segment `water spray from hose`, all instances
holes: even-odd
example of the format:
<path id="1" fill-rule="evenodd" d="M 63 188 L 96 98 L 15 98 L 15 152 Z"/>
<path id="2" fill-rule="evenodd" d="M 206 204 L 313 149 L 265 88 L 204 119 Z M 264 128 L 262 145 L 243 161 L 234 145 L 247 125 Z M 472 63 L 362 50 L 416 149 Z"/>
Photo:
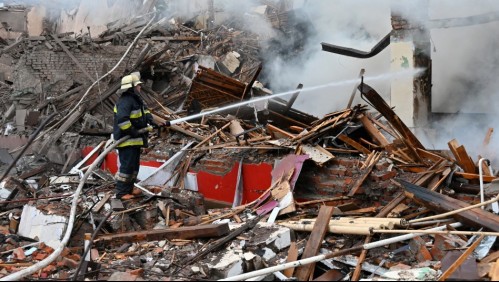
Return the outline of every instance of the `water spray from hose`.
<path id="1" fill-rule="evenodd" d="M 262 101 L 294 94 L 296 93 L 296 89 L 289 91 L 271 95 L 260 97 L 253 99 L 233 104 L 228 105 L 220 108 L 181 118 L 169 121 L 172 125 L 191 120 L 200 118 L 204 116 L 208 115 L 251 104 Z M 425 70 L 423 69 L 414 69 L 393 73 L 383 74 L 371 77 L 365 77 L 363 81 L 380 81 L 390 79 L 400 78 L 410 76 L 417 76 Z M 358 83 L 359 79 L 355 79 L 333 82 L 329 83 L 301 89 L 301 92 L 308 92 L 323 89 L 342 86 L 351 84 Z"/>

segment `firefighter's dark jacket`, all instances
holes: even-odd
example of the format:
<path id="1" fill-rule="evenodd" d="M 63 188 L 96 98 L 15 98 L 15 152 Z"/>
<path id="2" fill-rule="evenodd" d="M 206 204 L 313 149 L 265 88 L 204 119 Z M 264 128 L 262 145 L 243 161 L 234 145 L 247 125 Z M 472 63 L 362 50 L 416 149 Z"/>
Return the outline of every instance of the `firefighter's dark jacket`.
<path id="1" fill-rule="evenodd" d="M 125 147 L 132 146 L 147 147 L 148 133 L 138 134 L 137 131 L 148 126 L 148 123 L 152 124 L 153 119 L 151 113 L 146 107 L 141 97 L 134 93 L 133 88 L 129 88 L 126 92 L 122 93 L 114 108 L 114 126 L 113 131 L 114 139 L 118 140 L 127 135 L 132 137 L 121 144 L 117 147 Z"/>

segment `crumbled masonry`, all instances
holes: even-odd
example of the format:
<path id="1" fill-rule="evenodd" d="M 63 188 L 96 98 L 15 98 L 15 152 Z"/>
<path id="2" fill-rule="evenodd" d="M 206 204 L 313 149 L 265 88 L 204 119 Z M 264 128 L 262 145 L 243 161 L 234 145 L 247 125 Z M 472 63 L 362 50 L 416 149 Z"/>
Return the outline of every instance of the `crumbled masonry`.
<path id="1" fill-rule="evenodd" d="M 298 80 L 296 92 L 287 99 L 277 98 L 212 114 L 149 132 L 149 147 L 142 150 L 141 167 L 136 185 L 143 192 L 139 197 L 121 201 L 114 198 L 115 173 L 118 165 L 115 152 L 108 153 L 92 172 L 91 166 L 102 152 L 112 144 L 113 107 L 118 97 L 121 76 L 140 71 L 144 99 L 158 124 L 250 99 L 272 95 L 265 77 L 265 59 L 260 56 L 259 48 L 266 48 L 263 38 L 230 21 L 218 23 L 208 20 L 211 9 L 190 18 L 157 16 L 151 3 L 148 16 L 129 18 L 109 23 L 101 34 L 90 34 L 86 31 L 58 33 L 48 21 L 39 35 L 22 34 L 15 38 L 0 38 L 0 279 L 8 279 L 23 270 L 46 260 L 57 248 L 62 248 L 61 255 L 34 273 L 26 276 L 24 280 L 106 280 L 111 281 L 172 280 L 189 281 L 226 279 L 322 255 L 328 257 L 320 261 L 253 276 L 267 281 L 300 280 L 426 280 L 451 279 L 492 281 L 499 278 L 499 252 L 495 238 L 499 233 L 498 174 L 483 155 L 476 159 L 457 139 L 449 140 L 447 150 L 433 150 L 425 147 L 376 90 L 365 82 L 355 90 L 366 101 L 319 117 L 297 110 L 293 104 L 303 87 Z M 247 13 L 266 18 L 273 29 L 285 35 L 305 32 L 293 24 L 292 12 L 284 1 L 260 1 L 262 5 Z M 67 230 L 73 198 L 81 182 L 83 187 L 77 202 L 73 230 Z M 477 145 L 488 146 L 493 130 L 477 137 Z M 366 250 L 361 246 L 396 237 L 393 241 Z M 48 117 L 56 114 L 32 141 L 32 135 Z M 0 6 L 0 12 L 19 11 L 28 7 Z M 71 236 L 68 244 L 61 247 L 61 241 L 67 231 Z M 90 177 L 84 182 L 83 175 L 90 171 Z"/>

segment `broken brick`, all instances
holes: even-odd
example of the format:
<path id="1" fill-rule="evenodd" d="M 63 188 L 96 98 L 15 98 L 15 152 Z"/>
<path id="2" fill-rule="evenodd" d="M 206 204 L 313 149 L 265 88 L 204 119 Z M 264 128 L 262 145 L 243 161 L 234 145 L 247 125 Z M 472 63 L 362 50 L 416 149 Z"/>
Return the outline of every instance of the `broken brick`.
<path id="1" fill-rule="evenodd" d="M 419 236 L 413 238 L 409 244 L 410 250 L 416 257 L 419 262 L 429 261 L 433 260 L 432 256 L 428 249 L 426 247 L 426 241 L 425 241 Z"/>

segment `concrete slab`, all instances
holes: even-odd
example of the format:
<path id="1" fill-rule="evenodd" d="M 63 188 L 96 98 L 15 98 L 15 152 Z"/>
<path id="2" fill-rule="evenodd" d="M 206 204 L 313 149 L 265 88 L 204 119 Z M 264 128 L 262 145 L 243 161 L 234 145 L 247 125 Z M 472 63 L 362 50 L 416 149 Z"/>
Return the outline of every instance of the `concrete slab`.
<path id="1" fill-rule="evenodd" d="M 0 148 L 0 165 L 1 163 L 9 165 L 14 161 L 14 159 L 9 153 L 7 149 L 4 149 Z"/>
<path id="2" fill-rule="evenodd" d="M 55 249 L 60 245 L 62 237 L 66 227 L 67 218 L 62 216 L 54 215 L 47 215 L 45 214 L 34 206 L 29 205 L 25 205 L 22 212 L 19 226 L 18 235 L 38 240 Z"/>
<path id="3" fill-rule="evenodd" d="M 244 273 L 243 263 L 244 259 L 243 258 L 244 256 L 231 250 L 229 250 L 220 257 L 215 258 L 212 263 L 206 264 L 211 273 L 211 277 L 214 277 L 218 279 L 221 279 L 238 275 Z"/>

